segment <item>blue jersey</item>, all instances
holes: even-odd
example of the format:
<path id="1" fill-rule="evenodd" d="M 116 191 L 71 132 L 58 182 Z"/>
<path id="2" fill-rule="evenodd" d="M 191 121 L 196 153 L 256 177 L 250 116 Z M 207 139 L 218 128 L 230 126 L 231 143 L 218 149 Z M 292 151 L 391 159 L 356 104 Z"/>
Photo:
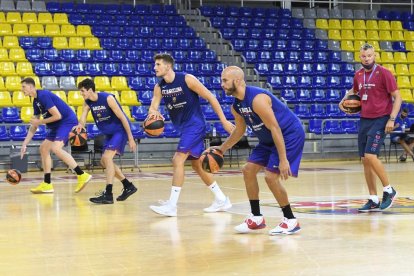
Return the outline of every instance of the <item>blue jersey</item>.
<path id="1" fill-rule="evenodd" d="M 173 83 L 166 83 L 163 79 L 159 84 L 164 101 L 169 113 L 172 122 L 177 130 L 181 132 L 194 131 L 200 132 L 201 131 L 205 131 L 206 126 L 205 119 L 200 106 L 199 95 L 193 91 L 189 89 L 185 81 L 185 74 L 181 73 L 175 73 L 175 77 Z"/>
<path id="2" fill-rule="evenodd" d="M 247 125 L 251 128 L 262 144 L 267 145 L 274 145 L 274 143 L 270 130 L 266 127 L 261 119 L 253 110 L 253 101 L 256 96 L 260 94 L 266 94 L 271 98 L 272 104 L 272 108 L 285 140 L 293 139 L 300 135 L 301 137 L 304 133 L 297 134 L 299 125 L 303 133 L 300 120 L 297 117 L 288 107 L 268 91 L 257 87 L 247 86 L 244 99 L 242 100 L 235 98 L 233 105 L 234 110 L 243 117 Z"/>
<path id="3" fill-rule="evenodd" d="M 397 125 L 397 124 L 399 125 L 398 127 L 394 129 L 394 131 L 398 131 L 402 132 L 402 125 L 403 127 L 403 124 L 405 129 L 409 129 L 411 125 L 410 121 L 407 116 L 407 118 L 402 119 L 401 116 L 398 116 L 395 120 L 394 124 Z M 390 136 L 391 140 L 392 139 L 395 137 L 399 137 L 404 136 L 402 133 L 391 133 Z"/>
<path id="4" fill-rule="evenodd" d="M 78 122 L 76 115 L 72 109 L 61 99 L 57 96 L 51 92 L 47 90 L 37 90 L 37 97 L 33 99 L 34 115 L 41 115 L 45 119 L 46 119 L 52 116 L 48 110 L 53 107 L 56 106 L 62 117 L 60 120 L 46 124 L 48 128 L 56 128 L 64 124 L 77 124 Z"/>
<path id="5" fill-rule="evenodd" d="M 107 98 L 114 95 L 105 92 L 97 93 L 98 97 L 98 101 L 85 100 L 86 104 L 90 107 L 91 112 L 97 126 L 102 133 L 107 135 L 116 133 L 120 131 L 126 132 L 123 126 L 121 121 L 112 110 L 108 104 Z M 121 107 L 118 101 L 114 98 L 120 108 Z M 129 121 L 129 120 L 124 113 L 125 118 Z"/>

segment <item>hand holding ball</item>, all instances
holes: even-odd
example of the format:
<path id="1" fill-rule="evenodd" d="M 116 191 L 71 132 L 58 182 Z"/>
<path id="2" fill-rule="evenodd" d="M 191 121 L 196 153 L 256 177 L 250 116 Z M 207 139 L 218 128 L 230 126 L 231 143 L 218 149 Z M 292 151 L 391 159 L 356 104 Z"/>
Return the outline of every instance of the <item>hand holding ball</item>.
<path id="1" fill-rule="evenodd" d="M 201 165 L 204 171 L 211 173 L 215 173 L 219 171 L 219 169 L 223 166 L 224 162 L 224 159 L 222 151 L 218 149 L 213 148 L 209 148 L 203 152 L 200 158 Z"/>
<path id="2" fill-rule="evenodd" d="M 354 94 L 351 94 L 344 100 L 342 104 L 345 109 L 346 109 L 348 113 L 353 114 L 357 113 L 361 111 L 361 99 L 358 95 Z"/>

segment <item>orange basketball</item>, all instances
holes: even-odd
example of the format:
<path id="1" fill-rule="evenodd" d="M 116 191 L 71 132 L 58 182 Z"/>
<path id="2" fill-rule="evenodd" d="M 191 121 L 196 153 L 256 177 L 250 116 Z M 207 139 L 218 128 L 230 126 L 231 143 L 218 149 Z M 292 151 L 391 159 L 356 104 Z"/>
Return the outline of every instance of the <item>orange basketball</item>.
<path id="1" fill-rule="evenodd" d="M 21 180 L 21 175 L 20 171 L 15 169 L 12 169 L 8 171 L 6 175 L 6 180 L 9 184 L 13 185 L 17 185 Z"/>
<path id="2" fill-rule="evenodd" d="M 203 170 L 210 173 L 214 173 L 218 172 L 221 167 L 222 167 L 224 163 L 224 159 L 223 154 L 220 150 L 216 149 L 212 148 L 214 149 L 208 149 L 201 154 L 200 160 Z"/>
<path id="3" fill-rule="evenodd" d="M 355 94 L 351 94 L 344 100 L 343 104 L 344 108 L 346 108 L 349 113 L 357 113 L 361 111 L 361 100 L 359 96 Z"/>
<path id="4" fill-rule="evenodd" d="M 74 128 L 69 134 L 69 140 L 71 145 L 77 147 L 85 145 L 87 142 L 87 136 L 86 129 L 82 128 Z"/>
<path id="5" fill-rule="evenodd" d="M 148 135 L 152 137 L 156 137 L 162 134 L 164 130 L 164 122 L 162 119 L 156 118 L 147 118 L 144 122 L 144 130 L 146 133 Z"/>

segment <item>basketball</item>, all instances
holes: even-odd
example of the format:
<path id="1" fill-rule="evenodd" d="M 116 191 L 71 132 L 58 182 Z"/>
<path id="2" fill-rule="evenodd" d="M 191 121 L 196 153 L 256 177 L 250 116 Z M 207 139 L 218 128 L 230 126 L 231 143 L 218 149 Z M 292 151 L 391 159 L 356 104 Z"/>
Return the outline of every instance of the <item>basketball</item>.
<path id="1" fill-rule="evenodd" d="M 217 149 L 207 149 L 207 150 L 203 152 L 200 158 L 200 160 L 203 170 L 210 173 L 214 173 L 218 172 L 221 167 L 222 167 L 224 163 L 224 159 L 223 155 L 221 151 Z"/>
<path id="2" fill-rule="evenodd" d="M 8 171 L 6 175 L 6 180 L 9 184 L 14 185 L 18 184 L 21 180 L 21 175 L 20 171 L 15 169 L 12 169 Z"/>
<path id="3" fill-rule="evenodd" d="M 69 140 L 71 145 L 77 147 L 85 145 L 87 142 L 87 134 L 85 129 L 83 128 L 74 128 L 69 134 Z"/>
<path id="4" fill-rule="evenodd" d="M 156 137 L 162 134 L 164 130 L 164 122 L 162 119 L 154 118 L 147 118 L 144 122 L 144 130 L 146 134 L 152 137 Z"/>
<path id="5" fill-rule="evenodd" d="M 359 96 L 355 94 L 351 94 L 353 95 L 350 95 L 344 100 L 343 105 L 344 108 L 347 109 L 348 113 L 355 114 L 353 113 L 357 113 L 361 111 L 361 100 Z"/>

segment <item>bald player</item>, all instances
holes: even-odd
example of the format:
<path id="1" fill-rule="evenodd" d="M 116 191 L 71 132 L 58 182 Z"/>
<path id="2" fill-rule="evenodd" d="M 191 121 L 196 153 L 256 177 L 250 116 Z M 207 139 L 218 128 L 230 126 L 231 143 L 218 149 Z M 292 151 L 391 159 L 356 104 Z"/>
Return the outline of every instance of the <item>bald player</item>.
<path id="1" fill-rule="evenodd" d="M 235 118 L 235 128 L 230 136 L 219 148 L 224 152 L 237 143 L 244 134 L 248 125 L 259 139 L 259 143 L 254 149 L 243 169 L 245 185 L 251 208 L 251 213 L 243 223 L 234 228 L 238 233 L 246 233 L 266 227 L 265 220 L 260 211 L 259 198 L 259 189 L 257 177 L 258 172 L 265 168 L 265 180 L 283 212 L 283 219 L 275 228 L 269 231 L 269 235 L 286 234 L 293 234 L 301 230 L 300 226 L 291 209 L 287 193 L 280 180 L 287 180 L 289 176 L 297 177 L 305 139 L 305 134 L 300 120 L 291 112 L 289 108 L 268 91 L 260 88 L 246 85 L 243 72 L 239 67 L 231 66 L 224 69 L 221 76 L 222 87 L 227 95 L 236 97 L 232 107 L 232 112 Z"/>
<path id="2" fill-rule="evenodd" d="M 224 211 L 232 207 L 232 205 L 228 197 L 224 195 L 216 181 L 214 181 L 213 176 L 202 169 L 199 158 L 204 149 L 204 140 L 206 132 L 206 124 L 204 116 L 201 109 L 199 98 L 201 97 L 207 100 L 219 118 L 224 128 L 227 132 L 231 133 L 234 125 L 226 119 L 219 103 L 215 97 L 197 78 L 192 75 L 183 73 L 177 73 L 173 71 L 174 60 L 171 55 L 165 53 L 155 55 L 154 59 L 155 63 L 154 69 L 157 77 L 162 79 L 154 88 L 154 93 L 148 116 L 149 118 L 162 117 L 158 110 L 162 98 L 168 110 L 171 120 L 174 125 L 175 129 L 181 133 L 180 140 L 176 151 L 173 157 L 173 175 L 171 192 L 169 200 L 165 201 L 160 201 L 160 206 L 150 206 L 151 210 L 161 215 L 168 216 L 177 216 L 177 203 L 184 181 L 184 164 L 187 159 L 191 160 L 192 167 L 214 194 L 215 198 L 211 205 L 203 210 L 206 212 L 213 212 Z"/>

